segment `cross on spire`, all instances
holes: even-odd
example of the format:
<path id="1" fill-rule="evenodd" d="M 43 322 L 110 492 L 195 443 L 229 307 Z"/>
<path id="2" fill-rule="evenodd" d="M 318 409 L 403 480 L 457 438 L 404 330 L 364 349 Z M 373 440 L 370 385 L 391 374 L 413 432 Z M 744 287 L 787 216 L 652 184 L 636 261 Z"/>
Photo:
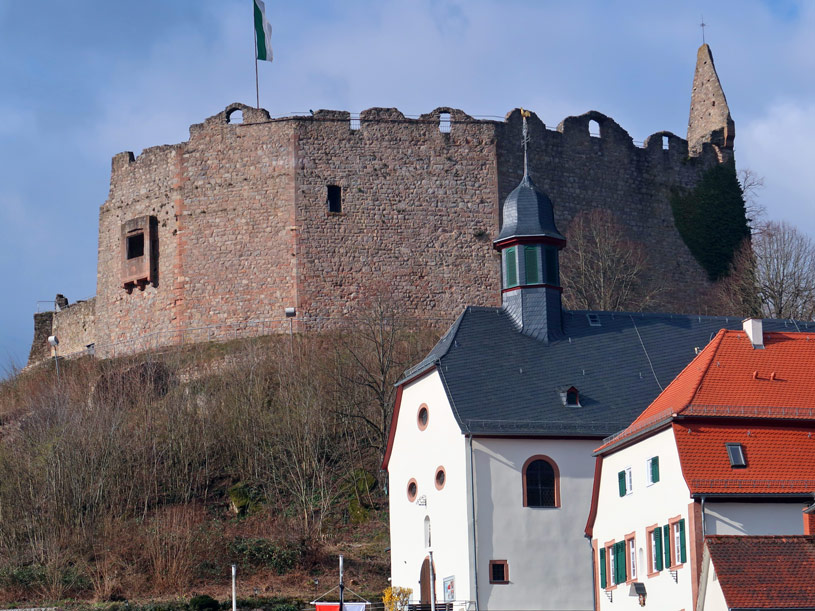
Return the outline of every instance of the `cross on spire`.
<path id="1" fill-rule="evenodd" d="M 700 26 L 702 33 L 703 44 L 707 44 L 705 42 L 705 32 L 704 28 L 709 24 L 705 24 L 704 19 L 702 15 Z"/>
<path id="2" fill-rule="evenodd" d="M 524 177 L 528 176 L 528 160 L 527 147 L 529 140 L 527 118 L 531 115 L 530 111 L 521 108 L 520 113 L 522 117 L 522 142 L 524 153 Z"/>

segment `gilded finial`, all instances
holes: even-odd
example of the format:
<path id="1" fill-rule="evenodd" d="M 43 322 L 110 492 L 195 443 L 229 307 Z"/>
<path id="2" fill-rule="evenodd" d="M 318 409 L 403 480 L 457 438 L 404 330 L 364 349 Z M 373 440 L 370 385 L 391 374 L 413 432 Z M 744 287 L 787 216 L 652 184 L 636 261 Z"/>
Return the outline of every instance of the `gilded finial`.
<path id="1" fill-rule="evenodd" d="M 522 117 L 522 143 L 524 151 L 524 177 L 528 177 L 528 172 L 527 145 L 529 140 L 528 131 L 527 118 L 531 116 L 531 112 L 520 107 L 520 113 Z"/>

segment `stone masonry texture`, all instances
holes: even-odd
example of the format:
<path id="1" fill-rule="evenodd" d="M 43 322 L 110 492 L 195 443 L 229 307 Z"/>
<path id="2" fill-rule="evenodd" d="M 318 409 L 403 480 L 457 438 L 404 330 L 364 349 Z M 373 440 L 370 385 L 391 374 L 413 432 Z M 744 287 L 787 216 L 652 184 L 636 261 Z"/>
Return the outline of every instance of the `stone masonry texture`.
<path id="1" fill-rule="evenodd" d="M 501 203 L 522 178 L 521 114 L 517 108 L 502 121 L 477 120 L 454 108 L 439 108 L 414 120 L 395 109 L 373 108 L 362 112 L 357 127 L 347 112 L 320 110 L 311 115 L 272 119 L 265 110 L 234 104 L 190 129 L 189 142 L 146 149 L 137 157 L 127 151 L 113 157 L 109 197 L 100 210 L 96 301 L 55 313 L 53 326 L 77 348 L 95 342 L 97 356 L 111 356 L 118 347 L 151 336 L 151 346 L 174 343 L 188 330 L 283 317 L 283 308 L 295 306 L 301 330 L 336 326 L 378 295 L 385 295 L 407 313 L 446 324 L 467 305 L 500 305 L 499 257 L 490 244 L 498 234 Z M 708 285 L 705 276 L 675 229 L 668 196 L 673 186 L 693 187 L 705 170 L 722 161 L 716 146 L 708 142 L 690 155 L 687 141 L 665 131 L 653 135 L 640 148 L 614 120 L 594 111 L 565 119 L 554 131 L 531 115 L 529 157 L 531 178 L 553 201 L 558 228 L 565 232 L 576 213 L 593 208 L 610 208 L 634 240 L 645 245 L 654 269 L 675 303 Z M 122 226 L 140 216 L 153 218 L 151 283 L 128 289 L 123 286 Z M 328 211 L 327 186 L 341 186 L 342 211 Z M 439 128 L 442 114 L 450 114 L 449 132 Z M 589 135 L 589 122 L 599 123 L 599 137 Z M 32 347 L 31 363 L 47 352 Z M 46 320 L 37 320 L 39 343 Z M 243 122 L 232 121 L 239 110 Z"/>

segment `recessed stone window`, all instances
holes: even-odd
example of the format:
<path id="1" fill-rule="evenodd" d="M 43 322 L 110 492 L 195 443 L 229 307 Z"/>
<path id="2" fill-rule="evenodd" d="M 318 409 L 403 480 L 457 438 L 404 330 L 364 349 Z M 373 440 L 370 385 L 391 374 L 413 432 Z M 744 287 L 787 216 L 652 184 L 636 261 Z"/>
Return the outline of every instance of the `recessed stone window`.
<path id="1" fill-rule="evenodd" d="M 436 471 L 434 480 L 436 489 L 440 490 L 443 489 L 446 481 L 446 472 L 443 466 L 439 466 Z"/>
<path id="2" fill-rule="evenodd" d="M 418 493 L 418 486 L 416 480 L 413 478 L 411 478 L 408 483 L 407 490 L 407 496 L 409 501 L 411 502 L 415 501 Z"/>
<path id="3" fill-rule="evenodd" d="M 334 185 L 327 185 L 327 202 L 328 212 L 338 214 L 342 212 L 342 190 L 340 186 Z"/>
<path id="4" fill-rule="evenodd" d="M 143 216 L 128 220 L 122 224 L 120 241 L 122 278 L 121 277 L 122 286 L 130 293 L 137 286 L 141 291 L 149 284 L 157 285 L 157 225 L 156 218 L 152 216 Z"/>
<path id="5" fill-rule="evenodd" d="M 424 430 L 427 428 L 429 420 L 429 413 L 428 408 L 426 404 L 421 404 L 418 411 L 417 416 L 417 424 L 420 430 Z"/>

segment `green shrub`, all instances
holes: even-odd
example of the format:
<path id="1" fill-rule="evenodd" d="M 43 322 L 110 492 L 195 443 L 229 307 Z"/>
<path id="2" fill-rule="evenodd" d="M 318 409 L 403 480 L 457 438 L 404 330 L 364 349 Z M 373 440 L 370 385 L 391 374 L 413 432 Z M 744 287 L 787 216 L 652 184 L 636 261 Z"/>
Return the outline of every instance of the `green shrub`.
<path id="1" fill-rule="evenodd" d="M 717 280 L 727 275 L 735 252 L 750 235 L 742 189 L 738 181 L 734 164 L 717 165 L 706 172 L 693 190 L 674 190 L 671 196 L 671 204 L 676 228 L 694 257 L 707 273 L 710 280 Z"/>
<path id="2" fill-rule="evenodd" d="M 217 611 L 219 608 L 219 602 L 210 596 L 203 594 L 205 595 L 197 595 L 190 599 L 189 606 L 192 611 Z"/>
<path id="3" fill-rule="evenodd" d="M 273 569 L 279 575 L 287 573 L 293 569 L 300 557 L 301 553 L 299 546 L 282 545 L 266 539 L 258 538 L 235 538 L 229 545 L 230 552 L 239 558 L 242 564 L 254 567 L 264 567 Z"/>

